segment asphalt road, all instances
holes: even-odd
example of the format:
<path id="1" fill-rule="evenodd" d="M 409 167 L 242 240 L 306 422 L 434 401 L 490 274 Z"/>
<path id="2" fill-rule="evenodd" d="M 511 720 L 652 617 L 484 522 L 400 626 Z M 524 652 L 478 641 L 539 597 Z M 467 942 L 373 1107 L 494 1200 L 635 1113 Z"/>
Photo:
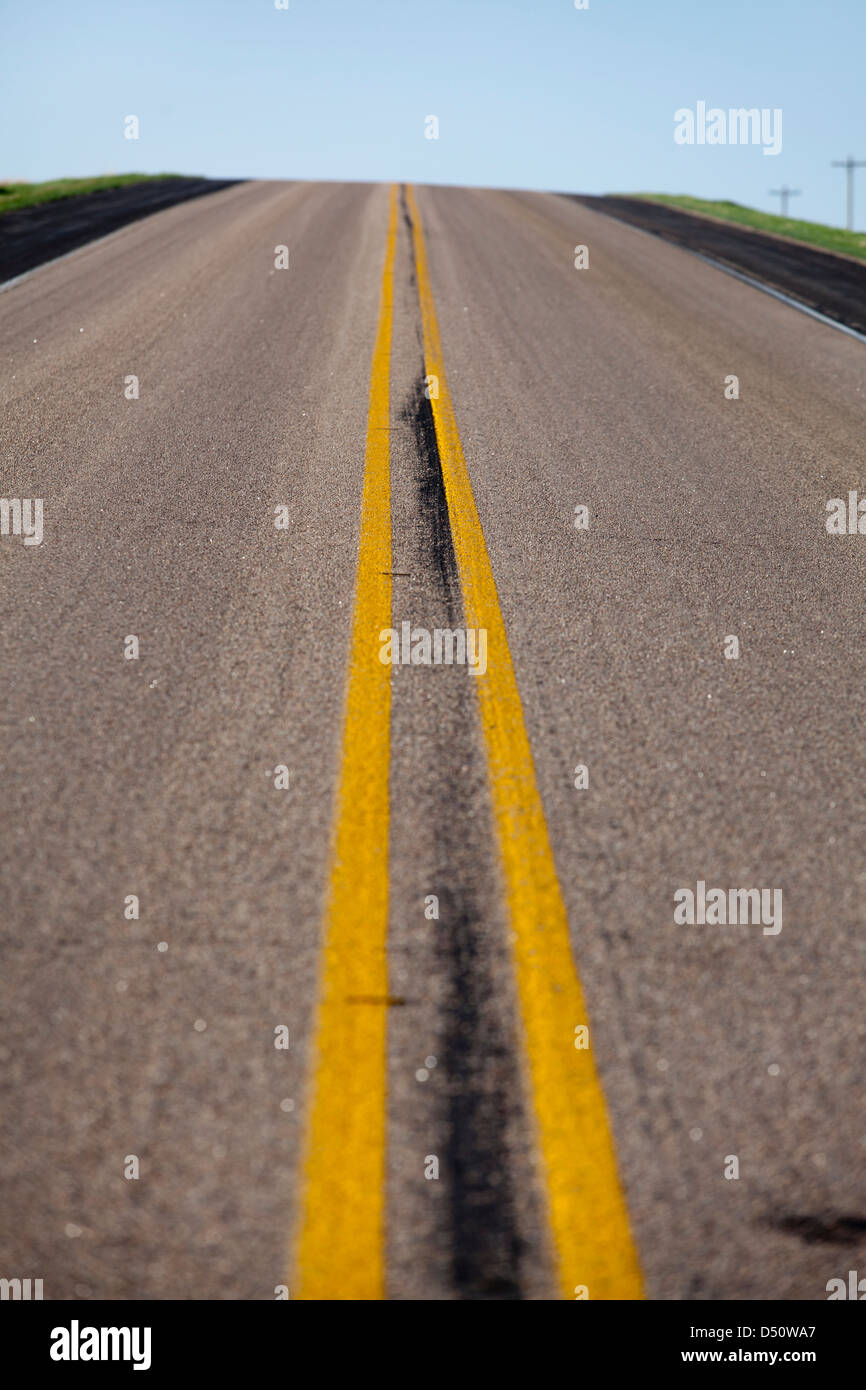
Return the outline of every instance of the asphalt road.
<path id="1" fill-rule="evenodd" d="M 237 181 L 179 177 L 157 178 L 22 208 L 0 216 L 0 281 L 5 282 L 142 217 L 178 204 L 228 187 Z"/>
<path id="2" fill-rule="evenodd" d="M 592 210 L 608 214 L 724 264 L 739 272 L 748 275 L 862 335 L 866 335 L 866 275 L 863 262 L 851 256 L 837 254 L 784 237 L 643 199 L 614 196 L 581 196 L 579 200 Z"/>
<path id="3" fill-rule="evenodd" d="M 43 498 L 43 543 L 2 535 L 2 1132 L 1 1275 L 44 1278 L 45 1297 L 82 1299 L 465 1298 L 815 1299 L 866 1261 L 863 783 L 865 539 L 827 534 L 825 503 L 863 486 L 864 346 L 657 239 L 554 195 L 380 187 L 247 183 L 156 214 L 27 277 L 0 295 L 3 498 Z M 675 923 L 675 892 L 696 886 L 782 890 L 783 926 Z M 381 664 L 379 630 L 485 628 L 488 667 Z"/>

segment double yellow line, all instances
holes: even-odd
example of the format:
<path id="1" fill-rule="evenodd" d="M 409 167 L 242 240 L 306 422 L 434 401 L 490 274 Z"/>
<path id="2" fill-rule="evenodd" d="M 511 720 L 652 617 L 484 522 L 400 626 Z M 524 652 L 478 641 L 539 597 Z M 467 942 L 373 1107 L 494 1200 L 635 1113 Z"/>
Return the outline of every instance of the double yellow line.
<path id="1" fill-rule="evenodd" d="M 385 1201 L 388 865 L 390 669 L 379 662 L 375 637 L 391 624 L 389 446 L 389 373 L 396 232 L 396 189 L 392 189 L 377 334 L 372 365 L 359 557 L 343 739 L 342 769 L 335 818 L 315 1054 L 311 1078 L 304 1183 L 295 1253 L 293 1296 L 305 1299 L 379 1299 L 385 1297 Z M 432 405 L 467 627 L 488 630 L 488 668 L 476 682 L 523 1029 L 526 1080 L 531 1095 L 559 1288 L 564 1298 L 631 1299 L 642 1297 L 639 1267 L 619 1181 L 606 1108 L 590 1049 L 575 1047 L 575 1031 L 589 1022 L 569 943 L 566 913 L 554 863 L 506 632 L 447 383 L 422 228 L 413 190 L 407 190 L 424 338 L 425 372 L 440 383 Z"/>

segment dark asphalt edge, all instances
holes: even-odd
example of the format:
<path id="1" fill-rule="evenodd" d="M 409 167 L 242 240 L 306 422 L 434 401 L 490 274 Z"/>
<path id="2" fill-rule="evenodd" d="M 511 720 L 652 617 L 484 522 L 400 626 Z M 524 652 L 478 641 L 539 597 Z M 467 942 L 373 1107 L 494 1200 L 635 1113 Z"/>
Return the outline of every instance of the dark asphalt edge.
<path id="1" fill-rule="evenodd" d="M 39 267 L 58 259 L 131 223 L 184 202 L 214 193 L 246 181 L 242 179 L 173 179 L 150 181 L 78 195 L 0 214 L 0 288 Z"/>
<path id="2" fill-rule="evenodd" d="M 635 199 L 562 193 L 562 197 L 664 240 L 781 297 L 819 317 L 860 337 L 866 334 L 866 265 L 830 251 L 752 229 L 704 217 L 681 209 Z"/>

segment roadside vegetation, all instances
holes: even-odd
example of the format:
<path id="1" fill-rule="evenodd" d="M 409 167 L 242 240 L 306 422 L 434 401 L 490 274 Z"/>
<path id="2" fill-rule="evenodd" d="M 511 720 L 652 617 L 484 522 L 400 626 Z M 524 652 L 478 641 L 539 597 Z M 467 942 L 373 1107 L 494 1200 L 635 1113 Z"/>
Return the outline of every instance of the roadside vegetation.
<path id="1" fill-rule="evenodd" d="M 828 250 L 866 260 L 866 233 L 849 231 L 821 224 L 770 214 L 730 201 L 712 201 L 684 195 L 650 194 L 643 193 L 622 196 L 630 196 L 739 224 L 783 236 Z"/>
<path id="2" fill-rule="evenodd" d="M 112 189 L 136 183 L 184 177 L 179 174 L 113 174 L 90 177 L 61 179 L 38 183 L 17 182 L 0 184 L 0 214 L 57 200 L 107 189 Z"/>

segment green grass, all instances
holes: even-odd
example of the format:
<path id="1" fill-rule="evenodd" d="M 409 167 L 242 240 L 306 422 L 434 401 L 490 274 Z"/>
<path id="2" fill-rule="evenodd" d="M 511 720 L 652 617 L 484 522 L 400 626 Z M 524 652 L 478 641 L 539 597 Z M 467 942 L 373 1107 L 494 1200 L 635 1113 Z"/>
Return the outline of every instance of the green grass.
<path id="1" fill-rule="evenodd" d="M 113 174 L 93 177 L 61 179 L 38 183 L 21 182 L 0 184 L 0 214 L 78 195 L 154 180 L 184 177 L 176 174 Z"/>
<path id="2" fill-rule="evenodd" d="M 821 224 L 773 215 L 734 202 L 706 200 L 684 195 L 648 194 L 621 195 L 632 196 L 737 223 L 757 229 L 781 235 L 834 252 L 838 252 L 866 260 L 866 233 L 849 231 Z"/>

